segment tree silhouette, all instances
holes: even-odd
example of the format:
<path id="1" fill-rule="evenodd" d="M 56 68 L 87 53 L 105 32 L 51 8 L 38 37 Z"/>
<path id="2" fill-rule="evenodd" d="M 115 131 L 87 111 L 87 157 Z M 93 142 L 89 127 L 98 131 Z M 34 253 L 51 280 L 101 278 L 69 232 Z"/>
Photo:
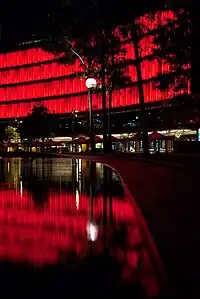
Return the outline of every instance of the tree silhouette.
<path id="1" fill-rule="evenodd" d="M 23 136 L 24 137 L 28 138 L 29 142 L 30 141 L 38 139 L 41 139 L 44 144 L 45 139 L 53 136 L 58 128 L 58 124 L 59 124 L 57 116 L 53 113 L 50 113 L 50 112 L 46 106 L 40 105 L 37 106 L 35 105 L 32 110 L 23 123 L 21 128 Z"/>
<path id="2" fill-rule="evenodd" d="M 111 134 L 111 124 L 110 114 L 113 90 L 121 87 L 130 82 L 130 78 L 127 74 L 127 64 L 125 60 L 125 52 L 121 44 L 121 38 L 116 29 L 118 25 L 131 24 L 129 31 L 134 42 L 136 58 L 137 62 L 136 65 L 141 114 L 141 130 L 144 134 L 143 144 L 145 153 L 148 153 L 148 141 L 144 99 L 144 95 L 142 81 L 140 59 L 138 52 L 139 33 L 136 19 L 145 12 L 162 6 L 163 1 L 151 1 L 151 5 L 146 2 L 130 4 L 130 2 L 118 1 L 113 2 L 93 0 L 81 1 L 64 1 L 58 2 L 57 11 L 55 8 L 49 16 L 49 22 L 46 28 L 49 41 L 42 44 L 45 49 L 54 53 L 59 58 L 61 63 L 69 63 L 73 64 L 75 60 L 79 58 L 82 62 L 82 69 L 76 76 L 84 75 L 86 77 L 92 76 L 98 79 L 98 90 L 102 95 L 102 109 L 104 116 L 103 128 L 104 142 L 104 149 L 106 144 L 106 136 Z M 109 100 L 107 103 L 107 93 Z M 113 6 L 115 13 L 113 15 Z M 79 6 L 79 11 L 76 10 Z"/>
<path id="3" fill-rule="evenodd" d="M 175 20 L 164 27 L 160 27 L 154 39 L 154 42 L 156 46 L 155 55 L 159 54 L 161 58 L 170 64 L 170 72 L 160 76 L 157 86 L 162 90 L 171 87 L 176 91 L 179 90 L 187 92 L 191 86 L 191 92 L 194 97 L 200 94 L 200 87 L 199 83 L 200 77 L 199 70 L 200 66 L 199 49 L 198 43 L 197 41 L 200 35 L 200 23 L 198 2 L 186 0 L 182 1 L 178 0 L 168 0 L 166 8 L 172 10 L 175 16 Z"/>
<path id="4" fill-rule="evenodd" d="M 86 16 L 90 11 L 93 19 L 96 14 L 96 21 L 92 22 L 92 29 L 94 33 L 87 27 L 88 23 L 82 24 L 82 17 L 78 13 L 74 15 L 74 19 L 67 18 L 67 17 L 71 8 L 73 11 L 73 6 L 63 6 L 59 11 L 58 15 L 52 14 L 50 21 L 49 41 L 42 44 L 45 49 L 54 53 L 59 59 L 60 63 L 73 64 L 77 58 L 81 61 L 81 65 L 80 72 L 75 75 L 86 78 L 93 77 L 97 79 L 98 83 L 98 89 L 94 91 L 102 94 L 102 105 L 104 116 L 104 128 L 103 132 L 104 138 L 104 149 L 107 149 L 107 133 L 110 133 L 110 124 L 109 120 L 107 121 L 107 107 L 111 109 L 111 99 L 113 90 L 122 86 L 126 83 L 130 83 L 130 77 L 126 74 L 124 63 L 125 51 L 121 46 L 120 38 L 115 30 L 113 30 L 113 25 L 106 23 L 104 18 L 98 15 L 102 8 L 99 1 L 88 1 L 88 7 L 85 3 L 81 14 Z M 109 101 L 110 105 L 107 105 L 107 94 L 109 94 Z M 73 23 L 77 21 L 78 27 Z M 62 21 L 63 17 L 66 21 L 68 22 Z M 54 25 L 56 19 L 56 28 Z"/>
<path id="5" fill-rule="evenodd" d="M 2 142 L 6 140 L 6 129 L 5 125 L 1 124 L 0 127 L 0 142 Z"/>
<path id="6" fill-rule="evenodd" d="M 162 24 L 159 24 L 158 29 L 154 36 L 154 43 L 156 46 L 154 51 L 154 55 L 158 57 L 163 62 L 169 64 L 169 72 L 165 73 L 160 72 L 159 77 L 157 83 L 157 87 L 164 90 L 170 87 L 175 91 L 184 90 L 187 94 L 188 88 L 188 81 L 191 76 L 190 70 L 191 58 L 191 40 L 192 36 L 191 31 L 191 11 L 187 8 L 173 6 L 172 10 L 174 14 L 174 20 L 171 20 L 166 26 L 162 26 Z"/>

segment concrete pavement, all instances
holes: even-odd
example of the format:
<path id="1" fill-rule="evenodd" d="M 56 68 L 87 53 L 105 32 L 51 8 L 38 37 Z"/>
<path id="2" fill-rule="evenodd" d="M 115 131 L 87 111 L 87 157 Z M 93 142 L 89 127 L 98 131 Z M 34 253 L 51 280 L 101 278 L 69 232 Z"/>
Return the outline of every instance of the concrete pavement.
<path id="1" fill-rule="evenodd" d="M 198 174 L 179 168 L 172 168 L 152 163 L 146 163 L 126 158 L 120 159 L 113 156 L 87 157 L 83 156 L 83 158 L 104 163 L 114 168 L 119 172 L 128 188 L 142 212 L 158 249 L 166 271 L 170 285 L 173 291 L 173 298 L 195 298 L 200 297 L 200 292 L 198 287 L 200 279 L 200 236 L 198 229 L 200 226 L 200 207 L 199 184 L 200 178 Z"/>
<path id="2" fill-rule="evenodd" d="M 136 202 L 140 208 L 148 224 L 151 233 L 156 243 L 162 259 L 170 282 L 177 297 L 186 298 L 191 298 L 197 294 L 200 276 L 200 263 L 199 252 L 200 236 L 198 232 L 200 225 L 200 217 L 199 212 L 200 208 L 199 193 L 199 175 L 183 170 L 150 164 L 140 163 L 128 160 L 129 161 L 113 161 L 112 166 L 119 171 L 132 194 Z"/>

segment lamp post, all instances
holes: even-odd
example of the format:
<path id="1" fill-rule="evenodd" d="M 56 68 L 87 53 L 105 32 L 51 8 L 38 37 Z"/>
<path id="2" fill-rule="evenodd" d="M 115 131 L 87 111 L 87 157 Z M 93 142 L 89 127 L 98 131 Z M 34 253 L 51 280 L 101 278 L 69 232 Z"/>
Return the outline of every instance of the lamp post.
<path id="1" fill-rule="evenodd" d="M 89 110 L 89 125 L 90 137 L 91 153 L 94 149 L 94 138 L 93 129 L 92 112 L 92 89 L 97 87 L 97 82 L 95 78 L 87 78 L 87 79 L 85 83 L 88 90 L 88 94 Z M 87 69 L 88 68 L 85 63 L 82 57 L 76 52 L 71 43 L 71 42 L 68 41 L 71 45 L 70 51 L 75 55 L 77 56 L 77 57 L 80 61 L 84 68 L 85 69 Z"/>
<path id="2" fill-rule="evenodd" d="M 94 221 L 93 217 L 93 213 L 94 195 L 95 173 L 96 167 L 94 163 L 92 162 L 90 162 L 90 176 L 89 174 L 90 180 L 90 205 L 89 220 L 86 228 L 87 232 L 87 236 L 88 240 L 94 242 L 98 237 L 98 227 Z"/>
<path id="3" fill-rule="evenodd" d="M 73 110 L 72 113 L 72 152 L 74 152 L 74 141 L 75 127 L 75 119 L 78 115 L 77 116 L 78 111 L 77 110 Z"/>
<path id="4" fill-rule="evenodd" d="M 91 152 L 94 152 L 95 145 L 94 142 L 94 138 L 93 125 L 92 108 L 92 89 L 95 88 L 96 88 L 97 84 L 96 79 L 92 78 L 88 78 L 86 81 L 86 86 L 88 90 L 88 94 L 89 110 L 89 130 L 90 138 Z"/>

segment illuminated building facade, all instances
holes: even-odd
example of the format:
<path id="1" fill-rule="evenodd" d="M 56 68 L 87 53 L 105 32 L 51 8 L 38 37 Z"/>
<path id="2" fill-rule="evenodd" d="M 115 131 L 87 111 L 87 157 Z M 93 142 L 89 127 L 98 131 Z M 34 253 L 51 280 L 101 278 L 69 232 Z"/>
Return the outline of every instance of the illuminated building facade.
<path id="1" fill-rule="evenodd" d="M 84 79 L 81 79 L 75 75 L 82 70 L 79 60 L 73 65 L 65 65 L 60 63 L 53 54 L 47 52 L 35 46 L 31 49 L 29 44 L 29 48 L 19 50 L 14 52 L 0 53 L 0 119 L 8 119 L 24 117 L 30 112 L 34 105 L 43 104 L 56 114 L 70 116 L 75 109 L 82 114 L 88 110 L 88 97 Z M 189 93 L 189 81 L 188 84 L 188 90 L 176 91 L 172 88 L 162 91 L 158 89 L 155 82 L 155 78 L 170 71 L 170 65 L 160 59 L 153 57 L 153 51 L 155 47 L 153 40 L 154 38 L 150 31 L 155 31 L 159 24 L 166 25 L 169 20 L 174 20 L 174 14 L 170 11 L 158 12 L 153 22 L 147 14 L 139 19 L 138 23 L 145 26 L 144 33 L 140 40 L 139 45 L 141 51 L 140 55 L 142 60 L 141 65 L 145 100 L 146 104 L 152 104 L 175 98 L 178 94 Z M 134 63 L 134 49 L 131 40 L 123 41 L 122 46 L 126 51 L 126 58 L 130 63 L 127 67 L 127 74 L 130 76 L 132 83 L 125 87 L 114 91 L 112 98 L 112 104 L 113 110 L 130 109 L 132 112 L 139 102 L 136 69 Z M 101 96 L 94 94 L 93 101 L 93 111 L 101 112 L 102 107 Z"/>

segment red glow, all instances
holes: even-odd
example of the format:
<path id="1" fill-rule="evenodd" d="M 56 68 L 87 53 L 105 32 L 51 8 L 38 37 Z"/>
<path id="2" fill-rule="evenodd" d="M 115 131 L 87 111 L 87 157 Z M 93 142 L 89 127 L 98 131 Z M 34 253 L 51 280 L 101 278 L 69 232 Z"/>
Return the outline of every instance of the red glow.
<path id="1" fill-rule="evenodd" d="M 154 54 L 153 53 L 153 51 L 155 48 L 154 42 L 153 44 L 154 37 L 150 35 L 149 35 L 147 36 L 146 36 L 140 40 L 139 44 L 139 48 L 141 49 L 140 53 L 140 57 L 144 57 L 150 55 Z"/>
<path id="2" fill-rule="evenodd" d="M 54 111 L 56 113 L 71 113 L 74 109 L 80 111 L 84 111 L 88 110 L 88 98 L 87 93 L 83 94 L 84 95 L 69 96 L 65 98 L 61 97 L 56 99 L 26 102 L 22 102 L 16 101 L 16 103 L 9 103 L 9 110 L 7 104 L 1 104 L 0 108 L 0 116 L 3 118 L 26 116 L 30 112 L 34 105 L 43 104 L 48 107 L 50 111 Z M 138 88 L 136 86 L 134 87 L 126 88 L 114 91 L 113 94 L 112 103 L 113 107 L 127 106 L 132 105 L 139 104 Z M 172 98 L 177 95 L 186 92 L 182 91 L 177 92 L 172 88 L 163 92 L 157 88 L 155 83 L 149 82 L 151 83 L 144 84 L 144 93 L 146 102 L 153 102 L 167 99 Z M 102 109 L 102 102 L 101 95 L 97 95 L 93 94 L 93 110 Z M 190 91 L 190 86 L 188 81 L 188 94 Z"/>
<path id="3" fill-rule="evenodd" d="M 175 20 L 176 18 L 175 12 L 168 10 L 163 10 L 165 11 L 160 11 L 155 13 L 154 15 L 148 14 L 146 14 L 138 19 L 137 24 L 140 24 L 144 34 L 159 27 L 160 26 L 168 24 L 169 22 Z"/>
<path id="4" fill-rule="evenodd" d="M 35 209 L 32 201 L 30 195 L 25 191 L 22 196 L 17 192 L 13 190 L 5 190 L 0 192 L 0 240 L 5 240 L 1 242 L 0 251 L 0 258 L 4 258 L 10 259 L 16 262 L 25 261 L 39 265 L 53 263 L 57 262 L 59 255 L 59 249 L 65 250 L 65 252 L 73 250 L 79 253 L 84 252 L 89 249 L 86 234 L 86 230 L 89 214 L 89 198 L 84 195 L 80 195 L 79 200 L 79 208 L 77 211 L 76 200 L 76 196 L 72 194 L 50 193 L 48 202 L 44 209 Z M 113 217 L 119 224 L 128 221 L 135 221 L 135 214 L 132 205 L 129 201 L 123 201 L 113 198 Z M 95 219 L 102 217 L 103 209 L 103 197 L 95 198 L 94 205 L 94 215 Z M 101 252 L 101 245 L 99 249 Z M 47 253 L 45 257 L 45 252 Z"/>
<path id="5" fill-rule="evenodd" d="M 78 61 L 73 65 L 65 65 L 60 63 L 54 62 L 51 63 L 32 66 L 19 68 L 20 69 L 15 69 L 1 70 L 0 73 L 0 84 L 10 84 L 24 82 L 34 81 L 46 79 L 59 77 L 62 76 L 68 76 L 72 74 L 75 74 L 81 71 L 81 67 L 79 62 Z"/>
<path id="6" fill-rule="evenodd" d="M 85 195 L 80 194 L 79 201 L 79 208 L 77 211 L 76 200 L 76 196 L 72 194 L 50 192 L 47 203 L 43 209 L 36 209 L 30 195 L 25 189 L 21 195 L 17 190 L 0 190 L 0 259 L 7 260 L 14 263 L 27 262 L 36 266 L 40 266 L 58 263 L 60 258 L 59 254 L 62 249 L 66 254 L 73 251 L 80 255 L 89 255 L 91 249 L 86 237 L 86 227 L 89 215 L 89 198 Z M 140 257 L 144 260 L 140 269 L 140 275 L 138 278 L 146 293 L 153 296 L 159 294 L 159 288 L 155 270 L 149 256 L 150 254 L 148 242 L 142 233 L 132 203 L 128 197 L 123 200 L 114 197 L 112 205 L 114 221 L 119 228 L 121 224 L 127 225 L 127 239 L 126 244 L 129 249 L 121 249 L 119 245 L 110 247 L 112 256 L 123 264 L 122 279 L 132 284 L 136 282 L 133 273 L 137 267 Z M 94 219 L 103 218 L 103 197 L 100 196 L 94 200 Z M 93 247 L 93 253 L 97 254 L 101 253 L 103 248 L 102 237 L 102 228 L 100 225 L 99 237 Z"/>
<path id="7" fill-rule="evenodd" d="M 85 80 L 80 78 L 75 78 L 71 79 L 54 80 L 50 82 L 15 86 L 9 87 L 0 87 L 0 98 L 5 101 L 25 99 L 43 98 L 44 97 L 54 96 L 84 92 L 86 91 Z M 144 60 L 141 65 L 143 79 L 147 79 L 155 77 L 160 73 L 169 72 L 170 65 L 166 64 L 159 63 L 157 59 L 150 60 L 152 61 Z M 135 66 L 131 65 L 127 69 L 127 73 L 130 77 L 132 82 L 134 82 L 137 80 Z M 114 106 L 118 106 L 116 105 L 113 103 Z M 122 104 L 120 102 L 120 107 Z M 132 104 L 130 101 L 130 105 Z"/>
<path id="8" fill-rule="evenodd" d="M 55 79 L 58 77 L 71 75 L 83 71 L 78 61 L 73 65 L 63 65 L 51 60 L 55 59 L 54 55 L 37 48 L 32 49 L 14 52 L 0 55 L 0 101 L 14 101 L 8 104 L 4 103 L 0 104 L 0 118 L 24 117 L 29 113 L 35 104 L 43 104 L 48 107 L 50 111 L 54 111 L 57 113 L 70 113 L 75 109 L 79 111 L 84 111 L 88 110 L 88 99 L 85 84 L 85 80 L 77 77 L 73 78 Z M 114 91 L 112 99 L 112 107 L 129 106 L 134 105 L 139 103 L 138 88 L 135 86 Z M 172 98 L 178 94 L 186 93 L 190 92 L 189 83 L 188 81 L 188 90 L 175 92 L 173 88 L 161 92 L 153 82 L 149 83 L 144 83 L 144 94 L 146 103 Z M 143 60 L 141 64 L 142 78 L 146 80 L 156 77 L 160 74 L 165 73 L 170 71 L 170 65 L 155 58 L 151 60 Z M 143 16 L 138 22 L 145 25 L 148 31 L 154 29 L 161 24 L 165 24 L 170 20 L 174 19 L 175 15 L 170 11 L 163 11 L 155 14 L 154 20 L 150 20 L 148 15 Z M 149 35 L 142 38 L 139 46 L 141 50 L 140 56 L 144 58 L 145 56 L 152 55 L 154 46 L 153 41 L 153 36 Z M 135 60 L 133 44 L 129 42 L 122 47 L 126 49 L 125 60 Z M 134 64 L 127 67 L 127 75 L 129 75 L 132 82 L 137 82 L 137 76 Z M 93 110 L 102 109 L 101 99 L 101 95 L 93 95 Z M 24 84 L 13 86 L 1 86 L 3 84 L 21 83 L 28 82 L 28 84 Z M 25 64 L 32 64 L 40 62 L 42 64 L 24 67 Z M 48 82 L 39 82 L 42 79 L 53 79 Z M 21 66 L 21 68 L 13 69 L 14 66 Z M 5 71 L 4 67 L 10 67 Z M 81 92 L 81 95 L 74 95 Z M 45 61 L 50 61 L 44 65 Z M 38 83 L 33 83 L 34 79 Z M 49 96 L 54 99 L 48 99 Z M 24 99 L 24 102 L 19 101 Z M 32 100 L 31 102 L 25 100 Z"/>
<path id="9" fill-rule="evenodd" d="M 22 66 L 26 64 L 31 64 L 55 59 L 55 56 L 53 54 L 45 52 L 45 51 L 39 48 L 35 48 L 33 49 L 23 50 L 4 54 L 0 54 L 0 68 L 12 67 L 17 66 Z M 138 20 L 138 24 L 143 24 L 144 26 L 147 30 L 151 30 L 156 29 L 160 24 L 165 25 L 170 20 L 174 20 L 175 16 L 174 12 L 165 10 L 167 11 L 165 11 L 157 12 L 155 15 L 153 20 L 150 18 L 152 17 L 147 14 L 146 14 Z"/>
<path id="10" fill-rule="evenodd" d="M 80 79 L 81 78 L 75 78 L 71 80 L 67 79 L 57 80 L 55 80 L 51 82 L 41 83 L 26 85 L 0 88 L 0 98 L 4 99 L 6 101 L 12 100 L 29 99 L 39 98 L 51 96 L 56 96 L 66 94 L 77 93 L 81 92 L 86 91 L 85 81 Z"/>
<path id="11" fill-rule="evenodd" d="M 147 35 L 149 36 L 145 36 L 142 38 L 141 39 L 139 43 L 139 48 L 141 49 L 139 53 L 141 55 L 139 56 L 143 58 L 146 56 L 152 55 L 155 48 L 155 46 L 153 42 L 154 41 L 154 37 L 151 35 Z M 135 56 L 133 44 L 132 42 L 128 42 L 122 46 L 122 49 L 125 50 L 125 56 L 123 52 L 123 54 L 125 59 L 128 60 L 134 60 L 135 58 Z"/>
<path id="12" fill-rule="evenodd" d="M 45 206 L 45 210 L 38 210 L 34 208 L 34 203 L 32 200 L 31 194 L 25 190 L 22 195 L 14 190 L 1 190 L 0 195 L 0 221 L 8 220 L 10 222 L 16 221 L 15 217 L 16 213 L 19 216 L 17 220 L 19 224 L 23 225 L 24 223 L 28 224 L 41 225 L 56 225 L 56 227 L 61 229 L 63 226 L 67 228 L 73 225 L 73 216 L 66 216 L 64 211 L 69 209 L 70 213 L 76 213 L 76 219 L 79 224 L 85 216 L 89 216 L 89 209 L 90 205 L 88 196 L 81 194 L 79 196 L 79 208 L 78 212 L 77 212 L 76 199 L 76 195 L 72 194 L 58 193 L 50 192 L 47 205 Z M 123 221 L 126 219 L 127 221 L 135 218 L 135 213 L 129 199 L 125 197 L 124 201 L 121 200 L 117 198 L 113 198 L 113 214 L 118 220 Z M 101 216 L 103 209 L 103 197 L 99 197 L 95 198 L 94 205 L 94 213 L 95 217 Z M 87 215 L 82 216 L 83 211 Z M 79 226 L 73 228 L 75 229 L 79 227 Z M 53 219 L 51 216 L 52 213 Z"/>
<path id="13" fill-rule="evenodd" d="M 79 65 L 78 60 L 74 65 L 70 66 L 71 65 L 65 65 L 55 62 L 33 66 L 31 66 L 24 68 L 4 70 L 0 70 L 0 85 L 5 85 L 10 84 L 27 82 L 36 81 L 48 79 L 52 78 L 56 79 L 57 77 L 68 76 L 82 71 L 80 64 Z M 157 58 L 152 60 L 144 60 L 142 63 L 142 69 L 143 79 L 148 79 L 154 77 L 158 75 L 159 64 Z M 127 44 L 123 46 L 126 51 L 125 59 L 130 60 L 134 60 L 134 52 L 132 44 Z M 134 69 L 131 78 L 132 81 L 136 81 L 136 71 L 134 66 L 130 65 L 127 69 L 131 68 Z M 151 54 L 149 49 L 143 46 L 143 50 L 141 55 L 144 56 Z M 148 42 L 145 37 L 145 39 L 141 41 L 141 44 Z M 76 85 L 73 78 L 71 79 L 72 85 Z M 165 65 L 164 61 L 160 62 L 160 66 Z M 5 93 L 8 89 L 4 87 Z M 75 92 L 79 92 L 78 89 L 73 91 Z M 66 84 L 67 88 L 71 89 L 67 86 L 70 84 Z M 22 85 L 21 90 L 25 87 Z M 13 86 L 12 88 L 11 94 L 13 91 Z M 80 80 L 79 78 L 76 79 Z"/>
<path id="14" fill-rule="evenodd" d="M 39 48 L 33 48 L 35 49 L 31 49 L 14 52 L 4 54 L 0 54 L 0 68 L 12 67 L 17 66 L 22 66 L 26 64 L 30 64 L 35 63 L 42 62 L 50 60 L 55 59 L 55 56 L 53 54 L 49 53 L 46 52 Z"/>

